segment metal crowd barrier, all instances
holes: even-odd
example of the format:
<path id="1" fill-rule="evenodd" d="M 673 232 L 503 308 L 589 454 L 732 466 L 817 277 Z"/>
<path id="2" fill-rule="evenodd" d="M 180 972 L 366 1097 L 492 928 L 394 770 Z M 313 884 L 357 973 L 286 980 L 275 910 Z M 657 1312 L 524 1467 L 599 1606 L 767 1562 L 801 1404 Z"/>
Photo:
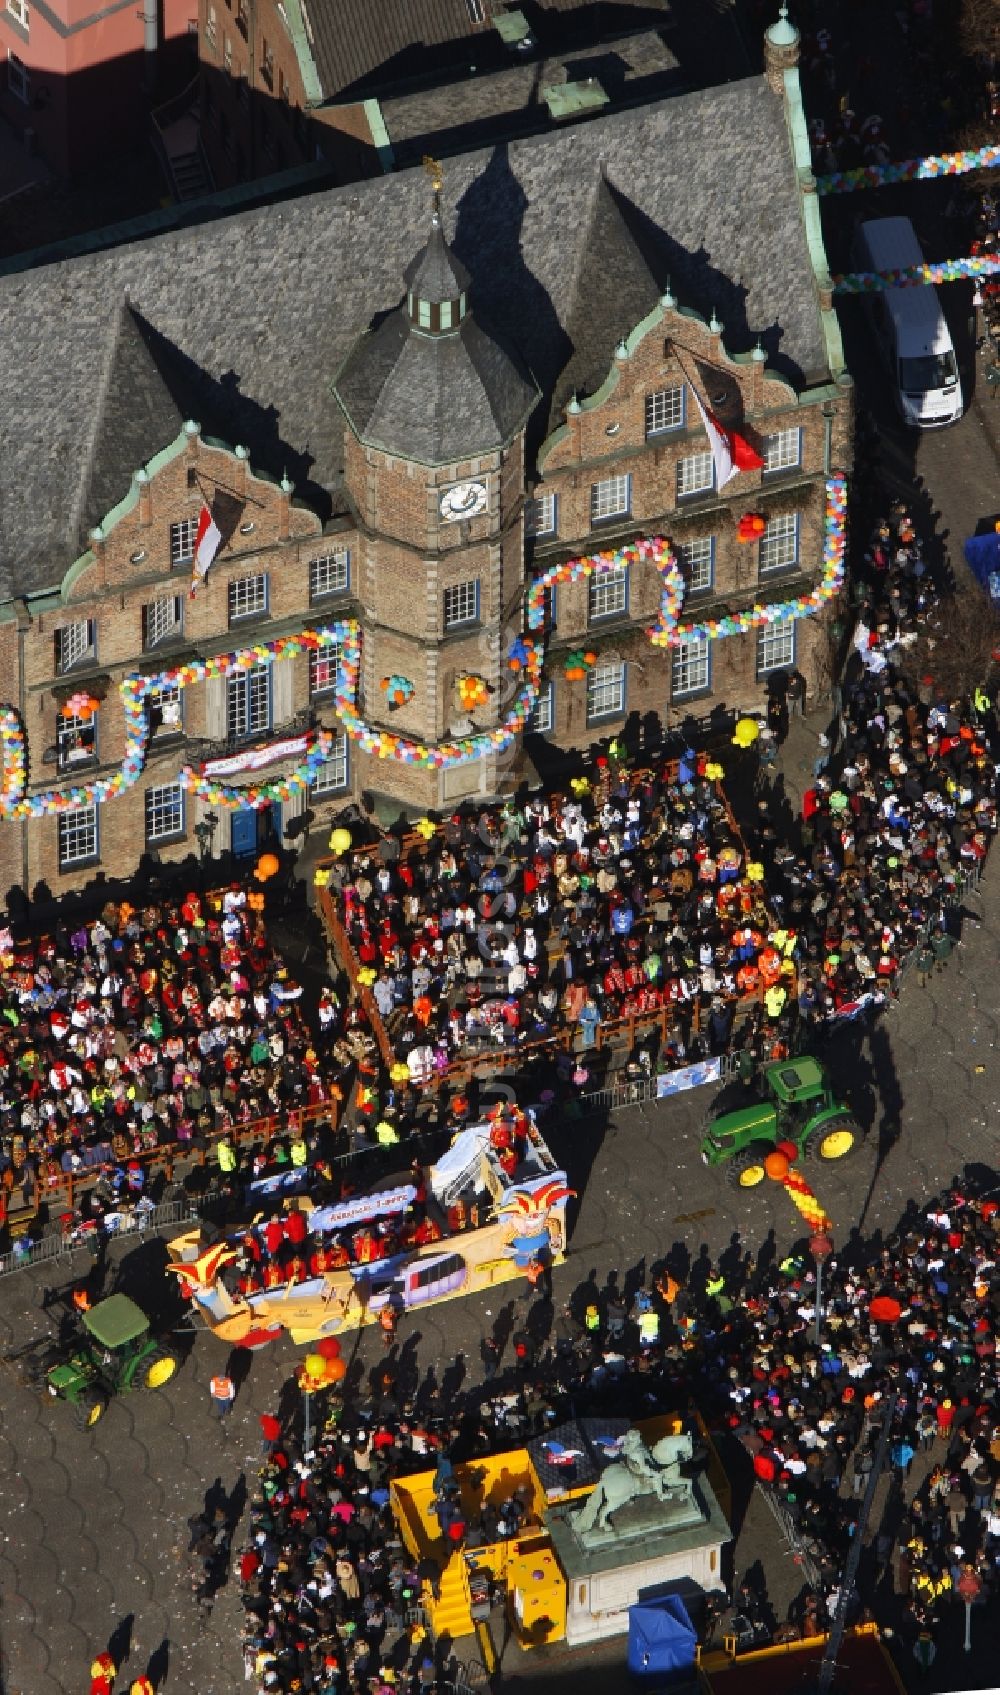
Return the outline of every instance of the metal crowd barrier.
<path id="1" fill-rule="evenodd" d="M 54 1232 L 33 1243 L 26 1238 L 16 1243 L 12 1250 L 0 1257 L 0 1277 L 41 1264 L 67 1258 L 96 1238 L 96 1226 L 75 1222 L 70 1228 Z M 198 1219 L 197 1211 L 189 1199 L 168 1202 L 154 1208 L 141 1203 L 123 1212 L 110 1214 L 106 1224 L 106 1235 L 113 1240 L 133 1236 L 143 1237 L 165 1227 L 173 1227 Z"/>

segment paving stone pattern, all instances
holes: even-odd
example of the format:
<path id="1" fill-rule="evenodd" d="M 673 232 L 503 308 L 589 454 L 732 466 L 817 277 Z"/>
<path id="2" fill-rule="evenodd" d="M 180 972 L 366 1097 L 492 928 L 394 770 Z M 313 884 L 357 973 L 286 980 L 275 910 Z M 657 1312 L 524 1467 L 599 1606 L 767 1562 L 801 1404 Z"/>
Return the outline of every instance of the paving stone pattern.
<path id="1" fill-rule="evenodd" d="M 175 1381 L 157 1394 L 138 1393 L 114 1404 L 92 1433 L 77 1430 L 67 1409 L 21 1387 L 12 1369 L 2 1365 L 0 1613 L 8 1695 L 68 1695 L 86 1685 L 88 1662 L 129 1615 L 135 1615 L 129 1677 L 137 1676 L 165 1637 L 170 1645 L 169 1691 L 235 1695 L 245 1687 L 238 1643 L 240 1613 L 235 1581 L 222 1590 L 207 1625 L 199 1622 L 188 1575 L 186 1524 L 217 1477 L 228 1494 L 243 1473 L 251 1484 L 259 1450 L 258 1415 L 274 1408 L 297 1353 L 286 1343 L 254 1356 L 224 1443 L 209 1410 L 208 1380 L 226 1354 L 209 1336 L 199 1336 Z M 862 1218 L 865 1232 L 891 1229 L 910 1201 L 920 1202 L 970 1165 L 996 1167 L 1000 1064 L 995 964 L 1000 936 L 1000 853 L 995 853 L 969 911 L 984 912 L 981 929 L 971 923 L 945 971 L 923 988 L 911 973 L 897 1005 L 868 1033 L 851 1026 L 831 1041 L 828 1054 L 839 1087 L 848 1090 L 870 1133 L 862 1152 L 840 1168 L 811 1171 L 841 1244 Z M 713 1095 L 705 1089 L 678 1100 L 619 1112 L 609 1122 L 564 1120 L 549 1132 L 582 1195 L 570 1260 L 556 1275 L 556 1300 L 565 1298 L 594 1272 L 601 1286 L 609 1270 L 648 1266 L 680 1242 L 696 1260 L 703 1246 L 717 1256 L 738 1231 L 741 1245 L 758 1252 L 772 1229 L 779 1253 L 801 1234 L 798 1216 L 778 1188 L 739 1193 L 701 1164 L 697 1141 Z M 402 1321 L 398 1343 L 414 1345 L 421 1376 L 433 1365 L 440 1379 L 462 1352 L 470 1380 L 479 1376 L 479 1338 L 496 1310 L 496 1295 L 454 1302 Z M 8 1354 L 49 1330 L 41 1304 L 46 1284 L 72 1281 L 63 1269 L 47 1266 L 0 1282 L 0 1352 Z M 751 1546 L 771 1547 L 777 1592 L 797 1585 L 766 1523 L 752 1510 L 736 1564 L 749 1564 Z M 379 1337 L 366 1333 L 357 1352 L 366 1372 L 380 1355 Z M 153 1268 L 146 1293 L 156 1298 L 159 1273 Z M 88 1262 L 82 1256 L 72 1269 L 83 1276 Z"/>

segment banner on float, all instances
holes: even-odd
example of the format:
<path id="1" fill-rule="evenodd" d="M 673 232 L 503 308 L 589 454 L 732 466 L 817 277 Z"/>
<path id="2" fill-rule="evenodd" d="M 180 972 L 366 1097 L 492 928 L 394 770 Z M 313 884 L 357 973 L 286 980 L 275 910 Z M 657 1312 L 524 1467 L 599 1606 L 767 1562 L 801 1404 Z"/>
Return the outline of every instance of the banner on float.
<path id="1" fill-rule="evenodd" d="M 309 1217 L 309 1229 L 314 1234 L 325 1234 L 365 1223 L 380 1217 L 405 1212 L 415 1199 L 417 1189 L 412 1185 L 404 1185 L 394 1189 L 356 1197 L 337 1204 L 314 1209 Z"/>
<path id="2" fill-rule="evenodd" d="M 722 1064 L 721 1057 L 715 1057 L 657 1077 L 657 1098 L 669 1097 L 706 1084 L 721 1082 Z"/>

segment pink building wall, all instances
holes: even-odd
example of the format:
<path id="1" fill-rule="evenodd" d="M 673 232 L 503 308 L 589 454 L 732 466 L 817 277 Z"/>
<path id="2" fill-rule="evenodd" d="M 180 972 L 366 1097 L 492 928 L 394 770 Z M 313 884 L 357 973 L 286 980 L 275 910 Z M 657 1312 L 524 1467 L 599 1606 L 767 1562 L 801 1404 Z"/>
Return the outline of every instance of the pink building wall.
<path id="1" fill-rule="evenodd" d="M 150 108 L 179 90 L 186 77 L 193 78 L 196 71 L 195 39 L 188 31 L 197 18 L 197 0 L 158 0 L 158 46 L 153 87 L 148 87 L 142 0 L 45 0 L 44 12 L 29 0 L 16 0 L 15 7 L 0 8 L 0 113 L 25 138 L 60 176 L 74 176 L 126 145 L 147 140 Z"/>

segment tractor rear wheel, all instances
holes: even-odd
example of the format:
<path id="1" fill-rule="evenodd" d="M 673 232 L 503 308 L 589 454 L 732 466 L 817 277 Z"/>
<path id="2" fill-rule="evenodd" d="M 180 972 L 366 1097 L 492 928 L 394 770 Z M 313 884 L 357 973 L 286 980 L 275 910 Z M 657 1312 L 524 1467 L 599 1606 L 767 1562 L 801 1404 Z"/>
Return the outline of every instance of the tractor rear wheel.
<path id="1" fill-rule="evenodd" d="M 88 1389 L 83 1391 L 73 1406 L 75 1420 L 79 1428 L 86 1430 L 94 1427 L 105 1414 L 108 1404 L 106 1396 L 99 1389 Z"/>
<path id="2" fill-rule="evenodd" d="M 179 1368 L 179 1362 L 175 1354 L 165 1347 L 159 1347 L 143 1360 L 137 1375 L 142 1387 L 152 1390 L 157 1390 L 165 1386 L 174 1376 Z"/>
<path id="3" fill-rule="evenodd" d="M 756 1187 L 765 1180 L 766 1174 L 764 1162 L 769 1148 L 761 1144 L 754 1144 L 738 1152 L 727 1165 L 727 1180 L 732 1187 L 738 1189 L 747 1189 Z"/>
<path id="4" fill-rule="evenodd" d="M 831 1163 L 847 1158 L 857 1149 L 862 1137 L 861 1129 L 848 1113 L 844 1113 L 826 1121 L 809 1132 L 802 1143 L 802 1154 L 805 1159 Z"/>

